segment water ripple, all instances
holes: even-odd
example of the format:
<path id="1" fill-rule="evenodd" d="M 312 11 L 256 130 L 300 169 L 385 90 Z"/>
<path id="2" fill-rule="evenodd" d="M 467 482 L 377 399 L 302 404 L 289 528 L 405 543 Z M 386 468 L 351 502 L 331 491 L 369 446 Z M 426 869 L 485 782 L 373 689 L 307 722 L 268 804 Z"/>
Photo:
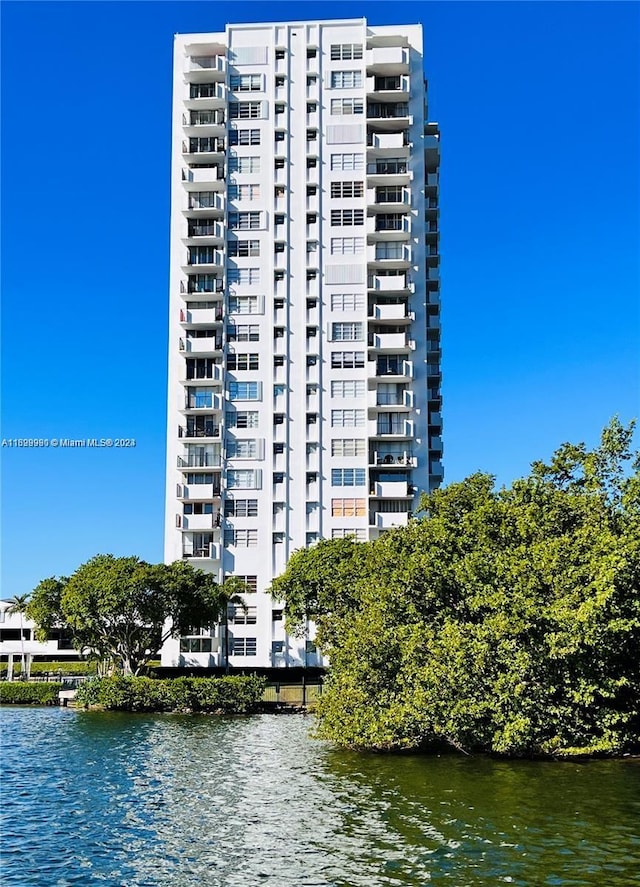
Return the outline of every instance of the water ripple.
<path id="1" fill-rule="evenodd" d="M 640 884 L 640 764 L 634 761 L 596 762 L 584 765 L 463 759 L 355 755 L 307 738 L 311 722 L 302 716 L 238 718 L 158 716 L 74 712 L 70 710 L 8 708 L 1 711 L 2 743 L 3 887 L 68 887 L 90 885 L 123 887 L 397 887 L 443 883 L 457 887 L 510 884 L 522 887 L 633 887 Z"/>

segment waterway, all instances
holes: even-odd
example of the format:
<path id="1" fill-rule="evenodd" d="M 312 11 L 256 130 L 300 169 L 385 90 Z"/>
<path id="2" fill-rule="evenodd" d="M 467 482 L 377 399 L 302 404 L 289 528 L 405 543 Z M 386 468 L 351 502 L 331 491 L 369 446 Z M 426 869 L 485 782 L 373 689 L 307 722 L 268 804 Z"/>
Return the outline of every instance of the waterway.
<path id="1" fill-rule="evenodd" d="M 2 887 L 64 887 L 94 885 L 105 887 L 366 887 L 441 884 L 456 887 L 491 887 L 495 885 L 632 887 L 640 884 L 640 760 L 564 763 L 505 761 L 482 758 L 361 755 L 308 738 L 313 719 L 301 715 L 240 718 L 81 712 L 65 709 L 6 707 L 0 710 L 1 745 Z"/>

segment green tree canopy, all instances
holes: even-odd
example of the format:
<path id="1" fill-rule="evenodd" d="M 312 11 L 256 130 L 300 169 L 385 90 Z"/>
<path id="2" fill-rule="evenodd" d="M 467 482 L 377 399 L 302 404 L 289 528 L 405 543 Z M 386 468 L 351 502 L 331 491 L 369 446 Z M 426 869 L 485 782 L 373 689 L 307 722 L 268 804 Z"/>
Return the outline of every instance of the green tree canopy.
<path id="1" fill-rule="evenodd" d="M 157 652 L 167 638 L 187 633 L 191 627 L 211 624 L 217 620 L 226 602 L 213 576 L 180 561 L 167 565 L 151 565 L 134 557 L 117 558 L 111 555 L 98 555 L 79 567 L 70 578 L 47 578 L 35 588 L 26 612 L 37 624 L 40 636 L 45 636 L 53 626 L 66 625 L 71 629 L 76 647 L 84 651 L 92 651 L 102 658 L 119 663 L 126 673 L 138 673 L 142 665 Z"/>
<path id="2" fill-rule="evenodd" d="M 640 464 L 630 451 L 631 431 L 615 420 L 604 430 L 599 448 L 589 451 L 582 445 L 560 447 L 549 465 L 534 463 L 531 475 L 497 491 L 489 475 L 477 474 L 422 498 L 424 516 L 369 543 L 327 542 L 296 554 L 272 588 L 283 598 L 291 627 L 299 626 L 301 614 L 318 622 L 319 643 L 331 659 L 331 674 L 318 708 L 320 735 L 353 747 L 384 749 L 425 747 L 446 743 L 456 748 L 512 754 L 611 753 L 640 748 Z"/>

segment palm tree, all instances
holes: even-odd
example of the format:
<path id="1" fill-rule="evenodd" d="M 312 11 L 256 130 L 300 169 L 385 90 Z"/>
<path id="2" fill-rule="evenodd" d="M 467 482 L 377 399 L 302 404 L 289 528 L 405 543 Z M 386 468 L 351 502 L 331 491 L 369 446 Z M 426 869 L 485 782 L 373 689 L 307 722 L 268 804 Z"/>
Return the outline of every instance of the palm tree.
<path id="1" fill-rule="evenodd" d="M 8 614 L 18 613 L 20 616 L 20 629 L 21 651 L 21 677 L 24 679 L 26 675 L 26 660 L 24 644 L 23 619 L 23 615 L 26 611 L 29 598 L 29 594 L 24 594 L 15 596 L 8 601 L 10 605 L 7 609 Z"/>
<path id="2" fill-rule="evenodd" d="M 223 609 L 224 645 L 225 674 L 229 674 L 229 642 L 228 619 L 228 610 L 230 604 L 237 605 L 241 607 L 246 614 L 248 608 L 240 593 L 247 591 L 247 586 L 240 578 L 231 576 L 222 584 Z"/>

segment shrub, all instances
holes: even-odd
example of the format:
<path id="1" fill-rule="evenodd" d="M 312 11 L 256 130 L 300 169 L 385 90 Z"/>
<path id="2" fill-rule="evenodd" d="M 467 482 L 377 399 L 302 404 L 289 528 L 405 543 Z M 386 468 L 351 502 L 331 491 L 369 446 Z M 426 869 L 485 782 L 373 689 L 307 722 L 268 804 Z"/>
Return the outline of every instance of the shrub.
<path id="1" fill-rule="evenodd" d="M 33 662 L 31 666 L 30 673 L 33 677 L 47 674 L 67 676 L 74 676 L 95 675 L 97 670 L 97 663 L 93 661 L 84 661 L 73 660 L 69 661 L 55 661 L 45 662 L 41 661 Z M 18 661 L 14 661 L 13 673 L 15 678 L 21 675 L 21 663 Z M 2 663 L 0 666 L 0 676 L 6 676 L 8 668 L 7 663 Z"/>
<path id="2" fill-rule="evenodd" d="M 82 684 L 78 689 L 76 702 L 84 706 L 99 705 L 112 710 L 135 711 L 177 711 L 245 713 L 255 710 L 259 704 L 266 685 L 265 679 L 254 676 L 228 676 L 217 678 L 196 678 L 154 679 L 146 677 L 112 676 L 103 678 L 95 678 Z"/>
<path id="3" fill-rule="evenodd" d="M 11 682 L 1 681 L 0 686 L 0 704 L 50 705 L 58 705 L 58 694 L 62 685 L 58 683 L 43 683 Z"/>

